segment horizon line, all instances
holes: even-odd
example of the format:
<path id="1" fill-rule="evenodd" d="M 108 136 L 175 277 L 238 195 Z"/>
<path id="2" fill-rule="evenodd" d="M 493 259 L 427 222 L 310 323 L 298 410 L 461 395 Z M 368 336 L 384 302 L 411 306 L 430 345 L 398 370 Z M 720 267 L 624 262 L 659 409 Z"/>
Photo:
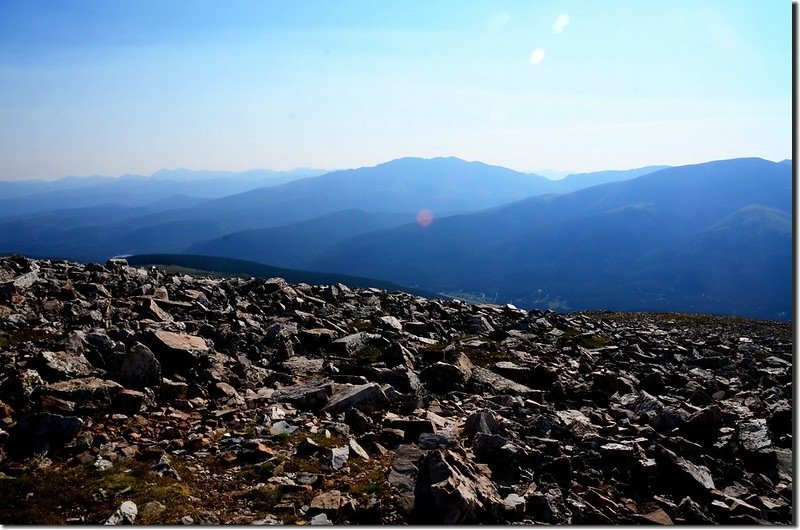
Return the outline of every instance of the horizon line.
<path id="1" fill-rule="evenodd" d="M 106 175 L 95 173 L 87 175 L 68 175 L 52 178 L 24 178 L 0 179 L 1 183 L 30 182 L 57 182 L 68 179 L 86 180 L 95 178 L 100 179 L 119 179 L 127 177 L 153 178 L 157 173 L 166 172 L 187 171 L 192 173 L 213 172 L 225 172 L 239 174 L 258 171 L 267 171 L 277 173 L 289 173 L 301 171 L 324 172 L 319 176 L 335 172 L 371 168 L 401 160 L 412 159 L 429 161 L 439 159 L 455 159 L 469 163 L 478 163 L 490 166 L 499 167 L 526 174 L 543 177 L 549 180 L 560 180 L 568 176 L 609 171 L 629 171 L 653 167 L 678 167 L 708 163 L 717 161 L 756 158 L 775 163 L 793 161 L 791 154 L 785 158 L 777 160 L 755 155 L 747 156 L 740 156 L 679 164 L 653 163 L 626 168 L 609 168 L 580 171 L 543 168 L 532 170 L 520 170 L 504 165 L 477 160 L 470 160 L 452 155 L 444 155 L 428 157 L 410 155 L 397 157 L 370 165 L 362 165 L 355 167 L 329 168 L 314 168 L 306 166 L 299 166 L 289 169 L 277 169 L 258 167 L 239 170 L 225 169 L 191 169 L 183 165 L 172 168 L 162 167 L 149 174 L 129 172 L 116 175 Z M 559 174 L 560 178 L 552 178 L 540 173 Z"/>

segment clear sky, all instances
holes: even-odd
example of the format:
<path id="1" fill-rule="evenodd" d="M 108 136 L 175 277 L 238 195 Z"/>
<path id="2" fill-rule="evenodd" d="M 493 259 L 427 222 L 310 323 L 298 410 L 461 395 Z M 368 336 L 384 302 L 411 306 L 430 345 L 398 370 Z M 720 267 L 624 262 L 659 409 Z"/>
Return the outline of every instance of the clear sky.
<path id="1" fill-rule="evenodd" d="M 135 0 L 59 1 L 8 0 L 0 2 L 0 179 L 53 178 L 69 175 L 151 173 L 161 168 L 224 169 L 344 168 L 371 165 L 403 156 L 456 156 L 528 171 L 543 169 L 582 171 L 629 168 L 655 164 L 680 164 L 746 156 L 778 160 L 791 157 L 791 4 L 789 0 L 522 0 L 206 1 Z"/>

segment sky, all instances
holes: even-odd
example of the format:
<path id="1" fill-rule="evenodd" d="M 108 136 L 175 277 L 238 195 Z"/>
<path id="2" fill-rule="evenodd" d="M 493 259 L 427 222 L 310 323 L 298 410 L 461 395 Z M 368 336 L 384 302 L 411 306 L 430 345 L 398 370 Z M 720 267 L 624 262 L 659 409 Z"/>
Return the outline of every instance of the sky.
<path id="1" fill-rule="evenodd" d="M 306 167 L 332 169 L 368 166 L 404 156 L 454 156 L 521 170 L 595 171 L 661 164 L 676 165 L 747 156 L 778 160 L 791 157 L 791 4 L 789 0 L 520 0 L 277 1 L 78 0 L 64 1 L 8 0 L 0 2 L 0 180 L 90 175 L 149 174 L 163 168 L 246 170 Z"/>

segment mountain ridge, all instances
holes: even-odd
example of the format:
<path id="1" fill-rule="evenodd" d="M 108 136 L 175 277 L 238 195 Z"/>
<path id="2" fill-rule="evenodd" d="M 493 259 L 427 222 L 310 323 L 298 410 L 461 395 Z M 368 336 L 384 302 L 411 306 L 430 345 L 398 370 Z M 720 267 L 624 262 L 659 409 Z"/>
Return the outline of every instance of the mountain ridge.
<path id="1" fill-rule="evenodd" d="M 418 285 L 445 292 L 455 289 L 493 291 L 499 287 L 513 303 L 526 307 L 535 298 L 522 294 L 526 288 L 534 290 L 544 288 L 554 296 L 568 288 L 553 277 L 578 270 L 577 265 L 565 262 L 562 256 L 574 249 L 582 259 L 593 263 L 615 258 L 618 264 L 612 277 L 596 271 L 586 276 L 599 286 L 613 278 L 627 276 L 624 259 L 612 257 L 617 248 L 639 255 L 701 231 L 728 214 L 753 202 L 785 212 L 791 212 L 791 173 L 783 165 L 759 159 L 747 158 L 668 168 L 627 181 L 605 184 L 562 195 L 538 196 L 486 211 L 440 219 L 424 230 L 409 224 L 376 234 L 364 234 L 343 242 L 319 256 L 312 268 L 380 277 L 406 283 L 416 280 Z M 535 275 L 545 274 L 548 280 L 537 288 L 522 270 L 534 275 L 534 264 L 561 263 L 563 267 L 546 274 L 539 268 Z M 791 316 L 790 296 L 782 296 L 774 315 Z M 516 278 L 521 284 L 515 287 L 510 279 L 504 284 L 490 283 L 491 278 Z M 775 282 L 785 286 L 791 279 L 782 274 Z M 736 311 L 746 311 L 746 299 L 740 299 Z M 657 285 L 661 285 L 654 276 L 651 296 L 656 297 Z M 783 247 L 790 248 L 790 237 L 785 234 Z M 630 230 L 628 239 L 622 235 L 623 229 Z"/>

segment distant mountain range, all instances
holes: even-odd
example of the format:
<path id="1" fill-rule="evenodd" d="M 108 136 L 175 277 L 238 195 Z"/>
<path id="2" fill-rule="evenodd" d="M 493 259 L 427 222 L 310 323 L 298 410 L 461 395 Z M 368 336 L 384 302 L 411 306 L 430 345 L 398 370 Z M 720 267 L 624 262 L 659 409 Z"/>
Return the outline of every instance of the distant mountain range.
<path id="1" fill-rule="evenodd" d="M 791 167 L 759 159 L 739 159 L 665 169 L 628 181 L 595 186 L 568 194 L 539 196 L 486 211 L 440 219 L 425 230 L 413 224 L 350 238 L 321 253 L 308 268 L 377 277 L 441 292 L 465 292 L 475 297 L 499 302 L 510 301 L 520 305 L 566 309 L 596 308 L 723 313 L 786 319 L 791 315 Z"/>
<path id="2" fill-rule="evenodd" d="M 96 261 L 120 254 L 186 253 L 250 260 L 274 266 L 367 277 L 471 299 L 566 310 L 595 308 L 719 313 L 780 319 L 791 319 L 791 160 L 775 163 L 759 159 L 739 159 L 676 167 L 654 166 L 632 170 L 574 174 L 557 181 L 496 166 L 450 158 L 403 158 L 372 167 L 323 173 L 258 173 L 161 171 L 149 177 L 90 178 L 91 185 L 76 186 L 73 178 L 51 183 L 0 183 L 0 252 Z M 414 221 L 421 209 L 433 211 L 433 224 L 424 228 Z M 32 193 L 16 196 L 28 184 Z"/>
<path id="3" fill-rule="evenodd" d="M 92 176 L 83 178 L 69 177 L 53 181 L 30 180 L 20 181 L 0 181 L 0 212 L 5 216 L 29 214 L 59 209 L 96 206 L 112 203 L 130 206 L 145 206 L 174 197 L 190 197 L 197 203 L 201 199 L 217 198 L 261 187 L 278 185 L 292 180 L 325 174 L 327 171 L 302 168 L 290 171 L 276 171 L 259 169 L 240 172 L 200 170 L 196 171 L 180 168 L 173 170 L 162 169 L 148 176 L 130 174 L 119 177 Z"/>

